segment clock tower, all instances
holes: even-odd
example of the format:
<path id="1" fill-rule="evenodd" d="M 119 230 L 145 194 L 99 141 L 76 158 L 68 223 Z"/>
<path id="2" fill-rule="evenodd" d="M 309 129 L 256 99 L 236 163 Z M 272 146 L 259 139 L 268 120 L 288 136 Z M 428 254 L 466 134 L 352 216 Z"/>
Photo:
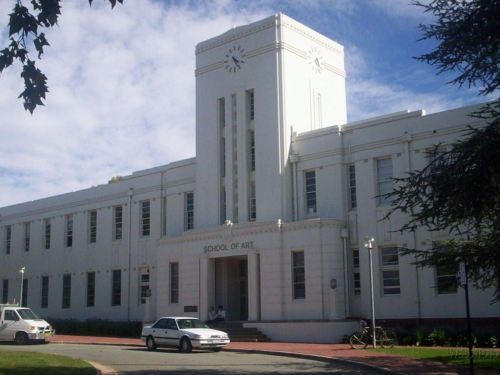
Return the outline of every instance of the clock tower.
<path id="1" fill-rule="evenodd" d="M 234 28 L 221 35 L 200 43 L 196 46 L 196 149 L 197 157 L 195 210 L 196 214 L 196 228 L 210 227 L 227 221 L 238 222 L 276 220 L 293 221 L 292 184 L 290 161 L 290 140 L 293 132 L 302 132 L 346 123 L 345 75 L 343 47 L 309 28 L 282 14 L 278 14 L 248 25 Z"/>

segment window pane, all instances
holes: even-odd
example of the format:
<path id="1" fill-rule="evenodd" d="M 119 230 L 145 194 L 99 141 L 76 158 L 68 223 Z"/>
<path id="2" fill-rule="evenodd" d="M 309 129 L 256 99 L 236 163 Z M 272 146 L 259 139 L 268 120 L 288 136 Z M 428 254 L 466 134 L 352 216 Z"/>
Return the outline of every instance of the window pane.
<path id="1" fill-rule="evenodd" d="M 304 251 L 298 252 L 292 252 L 292 271 L 293 293 L 293 299 L 305 299 L 305 278 L 304 255 Z"/>
<path id="2" fill-rule="evenodd" d="M 398 249 L 396 248 L 382 248 L 382 265 L 384 266 L 393 265 L 397 265 L 399 264 L 398 257 Z"/>

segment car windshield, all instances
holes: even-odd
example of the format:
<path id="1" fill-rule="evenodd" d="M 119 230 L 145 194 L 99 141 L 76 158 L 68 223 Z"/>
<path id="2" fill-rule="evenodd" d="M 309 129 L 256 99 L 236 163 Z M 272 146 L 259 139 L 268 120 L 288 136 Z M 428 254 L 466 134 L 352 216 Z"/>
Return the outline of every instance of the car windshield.
<path id="1" fill-rule="evenodd" d="M 179 329 L 201 328 L 210 328 L 203 323 L 203 322 L 198 319 L 177 319 L 177 322 Z"/>
<path id="2" fill-rule="evenodd" d="M 39 318 L 32 310 L 28 309 L 17 309 L 17 311 L 20 316 L 23 320 L 32 320 L 39 319 Z"/>

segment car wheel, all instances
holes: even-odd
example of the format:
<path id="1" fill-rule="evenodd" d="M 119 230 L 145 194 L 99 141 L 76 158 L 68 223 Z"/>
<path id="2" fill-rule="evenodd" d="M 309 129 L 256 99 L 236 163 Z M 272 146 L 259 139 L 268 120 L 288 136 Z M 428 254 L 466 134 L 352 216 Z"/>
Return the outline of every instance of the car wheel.
<path id="1" fill-rule="evenodd" d="M 152 336 L 149 336 L 146 341 L 147 350 L 152 351 L 156 350 L 157 346 Z"/>
<path id="2" fill-rule="evenodd" d="M 28 343 L 29 341 L 27 334 L 23 332 L 18 332 L 15 337 L 15 343 L 18 345 L 24 345 Z"/>
<path id="3" fill-rule="evenodd" d="M 223 349 L 219 347 L 211 349 L 215 352 L 219 352 Z"/>
<path id="4" fill-rule="evenodd" d="M 181 340 L 179 348 L 180 352 L 185 353 L 190 353 L 192 350 L 192 345 L 190 339 L 186 337 L 185 337 L 181 339 Z"/>

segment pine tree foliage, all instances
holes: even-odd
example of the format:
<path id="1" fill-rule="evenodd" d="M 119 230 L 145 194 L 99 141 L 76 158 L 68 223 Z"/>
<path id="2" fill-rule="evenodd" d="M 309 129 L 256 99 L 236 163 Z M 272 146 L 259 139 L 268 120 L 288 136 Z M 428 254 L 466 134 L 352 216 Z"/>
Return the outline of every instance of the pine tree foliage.
<path id="1" fill-rule="evenodd" d="M 403 255 L 413 255 L 416 259 L 415 264 L 424 267 L 463 263 L 467 265 L 469 279 L 478 287 L 484 289 L 493 287 L 495 291 L 493 302 L 500 302 L 500 99 L 483 105 L 478 111 L 471 114 L 471 122 L 475 124 L 468 129 L 459 140 L 443 149 L 442 145 L 436 145 L 431 154 L 431 162 L 422 170 L 410 171 L 406 177 L 394 179 L 396 188 L 388 195 L 392 200 L 392 209 L 388 216 L 399 210 L 408 214 L 408 221 L 400 228 L 401 232 L 418 230 L 421 226 L 431 231 L 448 231 L 450 240 L 435 242 L 427 249 L 401 249 Z M 438 73 L 451 72 L 459 74 L 450 83 L 460 85 L 479 86 L 481 95 L 497 93 L 500 83 L 500 1 L 486 0 L 435 0 L 427 4 L 414 2 L 435 16 L 435 24 L 419 26 L 423 33 L 422 40 L 429 39 L 438 41 L 437 47 L 431 52 L 416 58 L 437 67 Z"/>
<path id="2" fill-rule="evenodd" d="M 44 100 L 48 91 L 47 78 L 36 65 L 35 60 L 29 56 L 31 51 L 36 51 L 38 59 L 41 59 L 45 47 L 50 46 L 43 31 L 56 25 L 61 12 L 61 0 L 36 0 L 26 1 L 27 6 L 20 0 L 15 0 L 14 8 L 9 15 L 9 45 L 0 51 L 0 73 L 11 65 L 17 60 L 22 64 L 23 68 L 21 73 L 21 77 L 24 81 L 24 89 L 18 97 L 24 99 L 24 108 L 32 113 L 38 105 L 43 105 L 42 98 Z M 118 3 L 123 3 L 123 0 L 108 0 L 112 8 Z M 94 0 L 88 0 L 91 6 Z"/>

